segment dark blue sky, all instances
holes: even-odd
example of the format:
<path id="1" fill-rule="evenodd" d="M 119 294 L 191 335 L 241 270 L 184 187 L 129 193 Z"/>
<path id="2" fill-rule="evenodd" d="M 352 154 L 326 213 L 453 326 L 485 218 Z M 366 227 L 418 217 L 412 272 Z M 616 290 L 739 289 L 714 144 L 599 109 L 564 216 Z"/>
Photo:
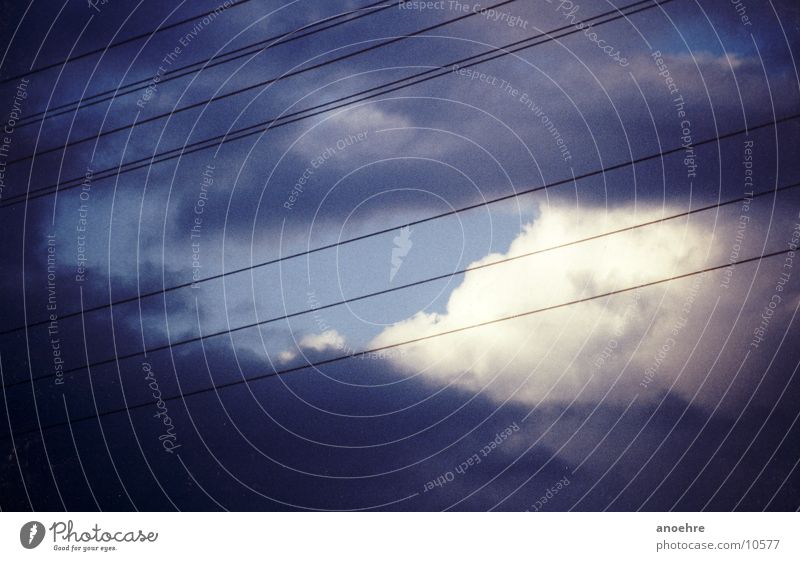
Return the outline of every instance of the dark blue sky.
<path id="1" fill-rule="evenodd" d="M 519 0 L 409 38 L 233 95 L 226 94 L 474 12 L 474 4 L 444 1 L 425 11 L 398 6 L 163 83 L 163 74 L 372 3 L 254 0 L 40 73 L 30 71 L 217 8 L 216 2 L 80 2 L 0 2 L 0 80 L 0 110 L 6 130 L 0 137 L 1 331 L 39 324 L 0 335 L 3 398 L 0 402 L 0 507 L 4 510 L 277 510 L 292 509 L 489 510 L 796 510 L 800 505 L 797 314 L 800 274 L 792 253 L 440 337 L 438 333 L 796 247 L 800 233 L 797 144 L 800 82 L 797 65 L 800 9 L 793 1 L 748 2 L 742 11 L 726 0 L 636 3 L 649 9 L 455 72 L 451 63 L 634 3 L 604 1 Z M 184 147 L 442 66 L 451 70 L 440 77 L 248 136 L 182 155 Z M 751 194 L 760 197 L 452 277 L 455 272 Z M 243 384 L 242 380 L 367 349 L 430 336 L 426 341 Z M 63 111 L 58 107 L 142 80 L 143 84 L 100 104 Z M 440 275 L 440 280 L 327 309 L 320 306 Z M 162 294 L 160 290 L 268 261 L 275 263 Z M 385 229 L 385 233 L 292 259 L 283 257 Z M 553 187 L 485 206 L 479 203 L 555 182 Z M 475 208 L 400 230 L 404 224 L 475 204 Z M 228 333 L 233 328 L 300 311 L 308 313 Z M 65 190 L 26 200 L 25 194 L 56 185 Z M 644 157 L 640 164 L 595 172 Z"/>

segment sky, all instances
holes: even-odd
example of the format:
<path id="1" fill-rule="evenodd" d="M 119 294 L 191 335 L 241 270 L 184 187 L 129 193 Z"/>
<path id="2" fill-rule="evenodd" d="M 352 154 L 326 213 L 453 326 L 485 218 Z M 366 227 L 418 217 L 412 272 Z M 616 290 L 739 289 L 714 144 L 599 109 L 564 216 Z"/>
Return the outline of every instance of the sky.
<path id="1" fill-rule="evenodd" d="M 800 354 L 796 346 L 800 277 L 795 251 L 800 239 L 798 139 L 800 135 L 799 8 L 795 2 L 540 0 L 486 3 L 338 1 L 48 2 L 0 2 L 0 230 L 0 383 L 0 507 L 4 510 L 234 510 L 783 511 L 800 509 Z"/>

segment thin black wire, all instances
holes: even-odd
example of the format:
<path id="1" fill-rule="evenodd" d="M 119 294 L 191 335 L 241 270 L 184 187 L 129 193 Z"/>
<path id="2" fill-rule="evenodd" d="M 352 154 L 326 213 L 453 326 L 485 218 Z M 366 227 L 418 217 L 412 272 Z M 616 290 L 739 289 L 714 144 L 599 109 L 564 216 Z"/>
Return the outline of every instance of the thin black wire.
<path id="1" fill-rule="evenodd" d="M 281 370 L 270 372 L 239 380 L 218 384 L 188 392 L 181 392 L 176 395 L 160 398 L 165 402 L 187 398 L 213 391 L 218 391 L 242 384 L 246 384 L 265 379 L 280 376 L 353 358 L 370 355 L 391 349 L 461 332 L 571 306 L 679 280 L 729 267 L 729 262 L 702 269 L 603 293 L 531 310 L 416 338 L 335 357 Z M 13 433 L 18 436 L 42 432 L 70 424 L 99 418 L 114 414 L 152 406 L 152 400 L 131 406 L 109 410 L 48 425 L 35 429 Z M 785 249 L 740 260 L 736 264 L 741 265 L 770 258 L 788 253 L 794 250 Z M 4 435 L 2 439 L 11 438 Z"/>
<path id="2" fill-rule="evenodd" d="M 159 121 L 190 110 L 206 106 L 219 101 L 299 75 L 328 66 L 396 43 L 477 15 L 480 12 L 471 12 L 464 15 L 382 42 L 302 68 L 219 95 L 189 104 L 182 107 L 158 114 L 130 124 L 123 125 L 75 140 L 69 141 L 65 144 L 42 149 L 30 154 L 8 161 L 9 166 L 33 159 L 35 157 L 61 151 L 77 145 L 96 140 L 103 137 L 121 132 L 153 122 Z M 494 9 L 518 0 L 504 0 L 487 8 Z"/>
<path id="3" fill-rule="evenodd" d="M 242 139 L 290 124 L 428 81 L 451 73 L 449 67 L 460 66 L 467 63 L 474 66 L 580 32 L 572 24 L 561 28 L 501 47 L 439 67 L 333 100 L 302 110 L 268 120 L 227 133 L 161 152 L 152 156 L 135 160 L 97 172 L 93 177 L 93 182 L 148 167 L 220 145 Z M 26 193 L 10 197 L 0 204 L 0 208 L 16 205 L 23 201 L 28 201 L 78 187 L 86 180 L 81 176 L 66 181 L 31 190 Z M 619 8 L 580 22 L 585 24 L 609 14 L 619 13 L 620 15 L 591 24 L 596 27 L 668 3 L 674 0 L 642 0 L 655 2 L 656 4 L 625 13 L 621 13 Z M 329 107 L 334 104 L 394 85 L 401 84 L 337 106 Z M 508 47 L 529 41 L 540 38 L 540 42 L 508 50 Z M 469 62 L 481 57 L 499 51 L 503 51 L 481 61 Z M 551 35 L 564 29 L 573 29 L 558 36 Z M 401 83 L 420 76 L 426 76 L 413 82 Z M 435 75 L 427 75 L 442 69 L 445 70 Z M 281 119 L 301 115 L 296 118 L 284 121 Z M 301 114 L 319 109 L 315 113 Z"/>
<path id="4" fill-rule="evenodd" d="M 400 0 L 392 4 L 385 4 L 385 0 L 379 0 L 366 6 L 325 18 L 313 23 L 305 25 L 293 31 L 282 33 L 245 46 L 215 55 L 209 58 L 167 71 L 159 79 L 159 86 L 176 79 L 183 77 L 265 51 L 271 48 L 289 43 L 372 15 L 397 5 Z M 29 115 L 18 122 L 17 128 L 20 128 L 86 108 L 139 91 L 140 87 L 151 82 L 153 77 L 147 77 L 115 88 L 101 92 Z M 333 21 L 353 14 L 358 14 L 351 18 L 338 21 Z M 317 30 L 316 27 L 330 22 L 334 22 Z M 294 35 L 304 30 L 311 30 L 304 33 Z"/>
<path id="5" fill-rule="evenodd" d="M 47 70 L 74 62 L 81 59 L 110 50 L 119 46 L 140 40 L 152 36 L 156 34 L 185 24 L 195 20 L 203 18 L 216 12 L 223 13 L 231 9 L 250 2 L 252 0 L 241 0 L 225 8 L 222 4 L 214 9 L 179 21 L 153 30 L 112 43 L 105 47 L 98 48 L 75 56 L 67 59 L 45 65 L 11 77 L 0 80 L 0 85 Z"/>
<path id="6" fill-rule="evenodd" d="M 603 174 L 651 160 L 664 157 L 684 150 L 683 145 L 675 148 L 588 172 L 575 176 L 483 201 L 424 218 L 360 235 L 310 249 L 210 276 L 205 278 L 172 286 L 117 300 L 107 304 L 98 305 L 79 311 L 72 312 L 59 316 L 61 320 L 119 305 L 141 300 L 192 286 L 260 268 L 342 246 L 392 232 L 404 227 L 414 226 L 494 204 L 547 189 L 562 186 L 576 181 Z M 754 131 L 800 117 L 800 113 L 799 114 L 760 124 L 696 142 L 693 146 L 697 147 Z M 1 331 L 0 336 L 49 323 L 50 319 L 44 319 Z"/>
<path id="7" fill-rule="evenodd" d="M 176 347 L 273 323 L 343 305 L 352 303 L 441 280 L 447 279 L 470 272 L 500 265 L 513 261 L 561 249 L 610 236 L 662 223 L 679 218 L 744 201 L 748 198 L 743 196 L 720 203 L 716 203 L 664 217 L 549 247 L 513 256 L 439 275 L 346 299 L 238 326 L 150 348 L 146 350 L 129 353 L 63 370 L 64 375 L 79 371 L 125 360 L 148 353 L 153 353 Z M 756 193 L 750 198 L 751 200 L 800 187 L 799 182 L 778 188 Z M 51 378 L 50 374 L 2 385 L 1 389 L 8 389 L 28 383 Z M 77 315 L 88 312 L 85 310 Z"/>

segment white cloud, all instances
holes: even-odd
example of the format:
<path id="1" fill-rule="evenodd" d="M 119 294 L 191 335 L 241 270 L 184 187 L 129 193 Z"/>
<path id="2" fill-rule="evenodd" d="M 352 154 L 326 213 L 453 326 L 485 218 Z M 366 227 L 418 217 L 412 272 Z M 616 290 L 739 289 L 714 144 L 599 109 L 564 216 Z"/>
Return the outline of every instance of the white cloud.
<path id="1" fill-rule="evenodd" d="M 293 351 L 289 350 L 284 350 L 278 354 L 278 360 L 282 363 L 287 363 L 293 361 L 297 357 L 297 353 Z"/>
<path id="2" fill-rule="evenodd" d="M 318 334 L 313 334 L 305 335 L 299 342 L 300 348 L 320 352 L 330 349 L 343 348 L 345 344 L 345 338 L 335 330 L 331 329 Z"/>
<path id="3" fill-rule="evenodd" d="M 745 287 L 721 290 L 719 272 L 698 276 L 497 323 L 409 345 L 404 355 L 389 357 L 404 372 L 422 372 L 432 383 L 451 384 L 471 392 L 484 391 L 498 402 L 509 398 L 532 406 L 544 401 L 568 402 L 580 394 L 579 401 L 593 401 L 603 398 L 626 402 L 638 393 L 644 398 L 658 398 L 677 379 L 674 390 L 690 399 L 703 381 L 737 313 L 744 305 L 761 306 L 769 301 L 772 277 L 746 298 Z M 443 313 L 419 313 L 384 330 L 370 344 L 376 347 L 417 338 L 633 286 L 724 263 L 733 237 L 723 220 L 713 229 L 704 219 L 675 220 L 468 273 L 452 293 Z M 661 215 L 661 209 L 640 209 L 545 210 L 511 245 L 507 253 L 490 255 L 472 265 L 478 265 L 620 228 Z M 745 313 L 745 328 L 717 366 L 726 375 L 710 377 L 697 399 L 716 404 L 731 373 L 736 371 L 737 350 L 746 347 L 752 333 L 753 315 Z M 722 294 L 712 327 L 703 332 L 716 300 Z M 687 364 L 696 342 L 702 339 L 701 351 Z M 748 233 L 755 243 L 759 233 L 754 225 Z M 743 247 L 741 257 L 749 255 Z"/>
<path id="4" fill-rule="evenodd" d="M 346 341 L 344 337 L 334 329 L 330 329 L 320 333 L 308 334 L 302 337 L 297 343 L 298 348 L 302 351 L 309 350 L 319 353 L 327 350 L 336 349 L 342 350 L 346 348 Z M 278 354 L 278 360 L 284 364 L 292 361 L 296 359 L 299 353 L 294 350 L 287 349 Z"/>

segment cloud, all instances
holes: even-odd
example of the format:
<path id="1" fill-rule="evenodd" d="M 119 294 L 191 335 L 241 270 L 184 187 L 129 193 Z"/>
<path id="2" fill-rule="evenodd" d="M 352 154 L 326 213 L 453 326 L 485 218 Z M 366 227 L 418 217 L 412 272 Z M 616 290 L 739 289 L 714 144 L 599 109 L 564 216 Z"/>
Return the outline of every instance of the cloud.
<path id="1" fill-rule="evenodd" d="M 742 385 L 729 393 L 724 390 L 751 338 L 757 310 L 767 304 L 774 286 L 771 270 L 766 265 L 760 275 L 767 280 L 749 292 L 746 282 L 737 282 L 721 289 L 721 271 L 618 294 L 431 339 L 407 346 L 407 353 L 390 358 L 402 372 L 422 372 L 431 382 L 486 394 L 500 403 L 508 399 L 531 406 L 547 402 L 610 400 L 625 403 L 637 395 L 644 399 L 658 399 L 667 390 L 714 405 L 724 396 L 747 395 Z M 647 283 L 727 262 L 735 222 L 727 214 L 717 217 L 717 227 L 704 223 L 714 216 L 670 221 L 467 273 L 441 313 L 420 312 L 383 330 L 370 344 L 376 347 L 418 338 Z M 515 239 L 506 253 L 489 255 L 471 265 L 478 266 L 641 222 L 661 215 L 662 209 L 629 207 L 616 209 L 546 210 Z M 736 268 L 734 278 L 748 282 L 753 270 Z M 762 236 L 754 224 L 746 234 L 754 246 Z M 739 259 L 755 253 L 743 241 Z M 726 348 L 721 361 L 713 361 L 718 349 Z M 736 317 L 744 308 L 743 321 L 737 326 Z M 724 335 L 735 331 L 731 342 Z M 793 307 L 787 300 L 784 311 Z M 665 215 L 676 209 L 663 209 Z"/>
<path id="2" fill-rule="evenodd" d="M 330 329 L 321 333 L 307 334 L 300 339 L 297 344 L 298 349 L 305 351 L 312 351 L 316 353 L 321 353 L 328 350 L 337 349 L 341 350 L 346 348 L 346 341 L 344 337 L 334 329 Z M 292 361 L 296 359 L 299 353 L 293 350 L 284 350 L 278 354 L 278 360 L 284 364 Z"/>
<path id="3" fill-rule="evenodd" d="M 306 335 L 300 340 L 299 344 L 300 348 L 321 352 L 325 350 L 336 348 L 342 348 L 345 344 L 345 338 L 334 329 L 330 329 L 319 334 L 312 334 Z"/>
<path id="4" fill-rule="evenodd" d="M 367 151 L 368 156 L 375 157 L 375 131 L 409 127 L 413 124 L 410 119 L 398 112 L 390 110 L 377 103 L 369 103 L 353 108 L 347 108 L 332 114 L 318 124 L 305 131 L 298 139 L 294 149 L 301 158 L 317 161 L 326 165 L 332 161 L 341 160 L 350 152 L 349 148 L 358 145 L 358 152 Z M 379 151 L 383 155 L 384 149 Z"/>

